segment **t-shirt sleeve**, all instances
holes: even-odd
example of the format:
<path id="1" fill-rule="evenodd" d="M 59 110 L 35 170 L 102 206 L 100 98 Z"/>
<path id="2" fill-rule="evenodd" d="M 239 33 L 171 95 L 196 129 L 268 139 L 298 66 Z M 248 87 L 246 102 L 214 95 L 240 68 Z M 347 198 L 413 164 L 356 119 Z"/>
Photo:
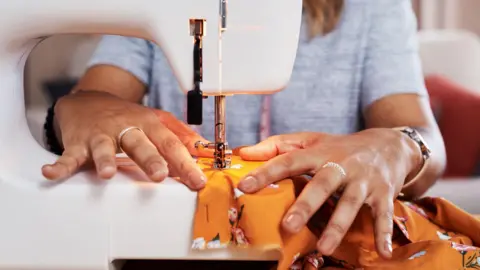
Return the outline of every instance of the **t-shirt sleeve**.
<path id="1" fill-rule="evenodd" d="M 422 69 L 418 52 L 417 29 L 417 22 L 410 0 L 382 0 L 377 2 L 373 5 L 373 10 L 371 23 L 367 38 L 365 60 L 363 69 L 363 73 L 361 103 L 364 110 L 374 102 L 384 97 L 394 94 L 405 94 L 410 93 L 417 94 L 428 97 L 424 82 Z"/>
<path id="2" fill-rule="evenodd" d="M 97 65 L 111 65 L 122 69 L 130 73 L 139 79 L 143 83 L 146 85 L 150 85 L 153 59 L 153 48 L 151 43 L 146 40 L 137 38 L 111 35 L 104 35 L 101 39 L 99 44 L 94 52 L 92 57 L 88 63 L 87 68 Z"/>

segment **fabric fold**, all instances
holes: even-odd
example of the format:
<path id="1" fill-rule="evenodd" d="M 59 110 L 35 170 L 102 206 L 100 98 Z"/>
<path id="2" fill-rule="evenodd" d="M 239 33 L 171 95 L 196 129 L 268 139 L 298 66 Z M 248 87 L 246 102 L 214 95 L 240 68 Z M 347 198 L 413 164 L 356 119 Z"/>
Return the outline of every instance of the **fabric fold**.
<path id="1" fill-rule="evenodd" d="M 235 156 L 229 169 L 221 170 L 211 169 L 211 159 L 203 158 L 198 159 L 197 162 L 204 171 L 208 180 L 204 189 L 198 192 L 197 208 L 194 219 L 192 249 L 199 250 L 233 247 L 238 248 L 252 248 L 261 251 L 268 251 L 277 250 L 281 252 L 283 258 L 280 262 L 286 269 L 295 261 L 294 257 L 304 256 L 315 246 L 315 236 L 305 227 L 301 233 L 294 235 L 288 235 L 282 232 L 280 224 L 284 214 L 295 200 L 295 190 L 294 183 L 290 178 L 271 185 L 254 194 L 246 194 L 238 189 L 239 179 L 263 163 L 257 162 L 246 162 Z"/>
<path id="2" fill-rule="evenodd" d="M 289 234 L 281 229 L 281 222 L 285 213 L 292 204 L 308 180 L 301 177 L 287 179 L 268 186 L 254 194 L 243 194 L 237 187 L 240 179 L 263 163 L 242 161 L 238 156 L 233 156 L 231 168 L 224 170 L 211 170 L 211 159 L 201 158 L 196 161 L 204 171 L 208 180 L 205 188 L 198 193 L 198 204 L 193 226 L 194 237 L 192 248 L 197 249 L 224 248 L 229 247 L 258 249 L 264 251 L 278 250 L 282 255 L 276 269 L 319 269 L 323 266 L 341 269 L 366 269 L 370 270 L 389 269 L 395 270 L 414 269 L 433 269 L 440 270 L 463 269 L 480 269 L 480 221 L 444 199 L 438 198 L 425 198 L 415 201 L 406 201 L 394 200 L 394 217 L 393 254 L 391 259 L 382 259 L 376 251 L 374 235 L 374 219 L 368 206 L 362 207 L 348 232 L 332 256 L 324 256 L 315 251 L 317 242 L 335 208 L 340 196 L 334 195 L 317 211 L 305 228 L 296 234 Z"/>
<path id="3" fill-rule="evenodd" d="M 204 171 L 208 180 L 205 188 L 198 192 L 197 206 L 194 218 L 193 229 L 192 249 L 201 250 L 224 248 L 239 248 L 258 249 L 262 251 L 280 251 L 281 257 L 275 269 L 309 270 L 324 267 L 333 267 L 338 269 L 391 270 L 420 269 L 450 270 L 455 269 L 480 269 L 480 220 L 442 198 L 424 198 L 413 201 L 394 200 L 394 215 L 393 254 L 391 259 L 383 259 L 376 253 L 374 235 L 374 222 L 369 206 L 362 207 L 352 225 L 335 252 L 330 256 L 324 256 L 315 251 L 318 239 L 328 222 L 339 199 L 338 195 L 331 196 L 314 215 L 306 227 L 296 234 L 289 234 L 281 229 L 281 222 L 284 215 L 308 181 L 302 177 L 287 179 L 271 185 L 254 194 L 245 194 L 237 188 L 240 179 L 263 163 L 259 162 L 247 162 L 234 155 L 231 168 L 224 170 L 211 170 L 211 158 L 197 158 L 197 163 Z M 119 159 L 117 162 L 120 170 L 127 172 L 134 178 L 143 181 L 149 181 L 129 159 Z"/>

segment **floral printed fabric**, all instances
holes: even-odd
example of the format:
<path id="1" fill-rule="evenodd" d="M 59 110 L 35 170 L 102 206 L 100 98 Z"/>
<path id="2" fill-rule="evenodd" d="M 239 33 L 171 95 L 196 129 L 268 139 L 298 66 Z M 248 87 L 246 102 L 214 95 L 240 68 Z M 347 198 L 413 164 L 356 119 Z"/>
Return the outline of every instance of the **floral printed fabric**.
<path id="1" fill-rule="evenodd" d="M 279 225 L 285 212 L 295 199 L 294 185 L 292 180 L 286 180 L 270 185 L 256 194 L 245 194 L 237 188 L 240 179 L 246 174 L 262 163 L 256 162 L 244 162 L 234 156 L 231 168 L 224 170 L 215 170 L 211 168 L 211 159 L 200 158 L 196 161 L 204 170 L 208 180 L 205 188 L 198 193 L 197 209 L 195 215 L 193 233 L 192 249 L 201 250 L 231 247 L 244 248 L 254 248 L 262 250 L 274 250 L 285 251 L 287 243 L 300 242 L 307 244 L 302 248 L 295 248 L 290 256 L 285 257 L 284 264 L 286 268 L 292 264 L 293 255 L 297 253 L 302 256 L 306 255 L 315 245 L 315 236 L 306 228 L 299 234 L 294 237 L 283 235 Z M 303 246 L 297 243 L 291 247 Z M 313 262 L 313 258 L 308 259 Z"/>
<path id="2" fill-rule="evenodd" d="M 256 194 L 244 194 L 237 189 L 238 182 L 247 173 L 261 165 L 261 162 L 245 162 L 234 156 L 231 168 L 226 170 L 211 170 L 211 160 L 206 158 L 197 159 L 199 166 L 204 169 L 208 179 L 206 187 L 199 192 L 197 208 L 194 219 L 192 249 L 202 250 L 231 247 L 281 251 L 282 255 L 276 269 L 304 270 L 331 267 L 339 269 L 363 269 L 367 270 L 388 269 L 396 270 L 413 269 L 434 269 L 438 270 L 467 269 L 480 269 L 480 221 L 444 199 L 438 198 L 426 198 L 413 202 L 395 200 L 394 217 L 393 256 L 390 260 L 381 259 L 375 249 L 373 221 L 369 207 L 362 208 L 351 228 L 335 253 L 328 257 L 315 252 L 315 245 L 318 238 L 333 212 L 338 196 L 332 196 L 313 217 L 309 225 L 296 235 L 289 235 L 281 230 L 280 225 L 283 216 L 308 180 L 303 178 L 288 179 L 267 187 Z"/>

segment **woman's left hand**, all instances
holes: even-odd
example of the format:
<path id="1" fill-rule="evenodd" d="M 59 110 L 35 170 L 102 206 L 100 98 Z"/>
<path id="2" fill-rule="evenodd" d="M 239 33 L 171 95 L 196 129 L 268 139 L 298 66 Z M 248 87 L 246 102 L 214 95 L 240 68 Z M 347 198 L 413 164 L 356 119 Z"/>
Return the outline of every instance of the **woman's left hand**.
<path id="1" fill-rule="evenodd" d="M 274 182 L 298 175 L 309 174 L 313 177 L 284 217 L 283 227 L 289 231 L 295 233 L 305 226 L 312 216 L 333 193 L 340 189 L 344 190 L 335 210 L 317 245 L 319 251 L 325 255 L 331 255 L 340 243 L 363 205 L 367 204 L 371 207 L 375 223 L 375 240 L 377 249 L 382 257 L 390 258 L 392 250 L 391 242 L 393 226 L 393 202 L 401 190 L 408 175 L 416 171 L 421 164 L 421 154 L 417 145 L 405 135 L 393 129 L 375 128 L 348 135 L 331 135 L 323 133 L 302 133 L 274 136 L 254 146 L 240 149 L 240 156 L 247 160 L 268 160 L 265 164 L 252 172 L 241 181 L 239 187 L 243 192 L 253 193 Z"/>

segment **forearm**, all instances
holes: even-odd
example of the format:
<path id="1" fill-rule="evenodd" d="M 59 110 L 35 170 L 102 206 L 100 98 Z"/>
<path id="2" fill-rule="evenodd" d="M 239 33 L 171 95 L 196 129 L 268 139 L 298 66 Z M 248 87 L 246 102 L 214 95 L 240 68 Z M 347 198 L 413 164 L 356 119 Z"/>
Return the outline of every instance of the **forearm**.
<path id="1" fill-rule="evenodd" d="M 132 74 L 118 67 L 107 65 L 99 65 L 88 69 L 84 76 L 80 80 L 76 86 L 72 89 L 72 93 L 80 91 L 95 91 L 108 93 L 126 100 L 137 103 L 141 102 L 146 93 L 146 86 Z"/>
<path id="2" fill-rule="evenodd" d="M 446 154 L 443 139 L 440 133 L 436 127 L 412 127 L 420 133 L 431 150 L 431 155 L 426 165 L 426 167 L 421 174 L 419 179 L 412 183 L 413 184 L 401 192 L 408 198 L 414 198 L 422 196 L 430 187 L 434 185 L 437 180 L 441 177 L 445 169 L 446 163 Z M 406 184 L 417 175 L 421 168 L 422 164 L 421 163 L 413 169 L 405 181 Z M 415 148 L 417 155 L 420 151 L 418 145 L 412 140 L 413 144 L 411 146 Z"/>

